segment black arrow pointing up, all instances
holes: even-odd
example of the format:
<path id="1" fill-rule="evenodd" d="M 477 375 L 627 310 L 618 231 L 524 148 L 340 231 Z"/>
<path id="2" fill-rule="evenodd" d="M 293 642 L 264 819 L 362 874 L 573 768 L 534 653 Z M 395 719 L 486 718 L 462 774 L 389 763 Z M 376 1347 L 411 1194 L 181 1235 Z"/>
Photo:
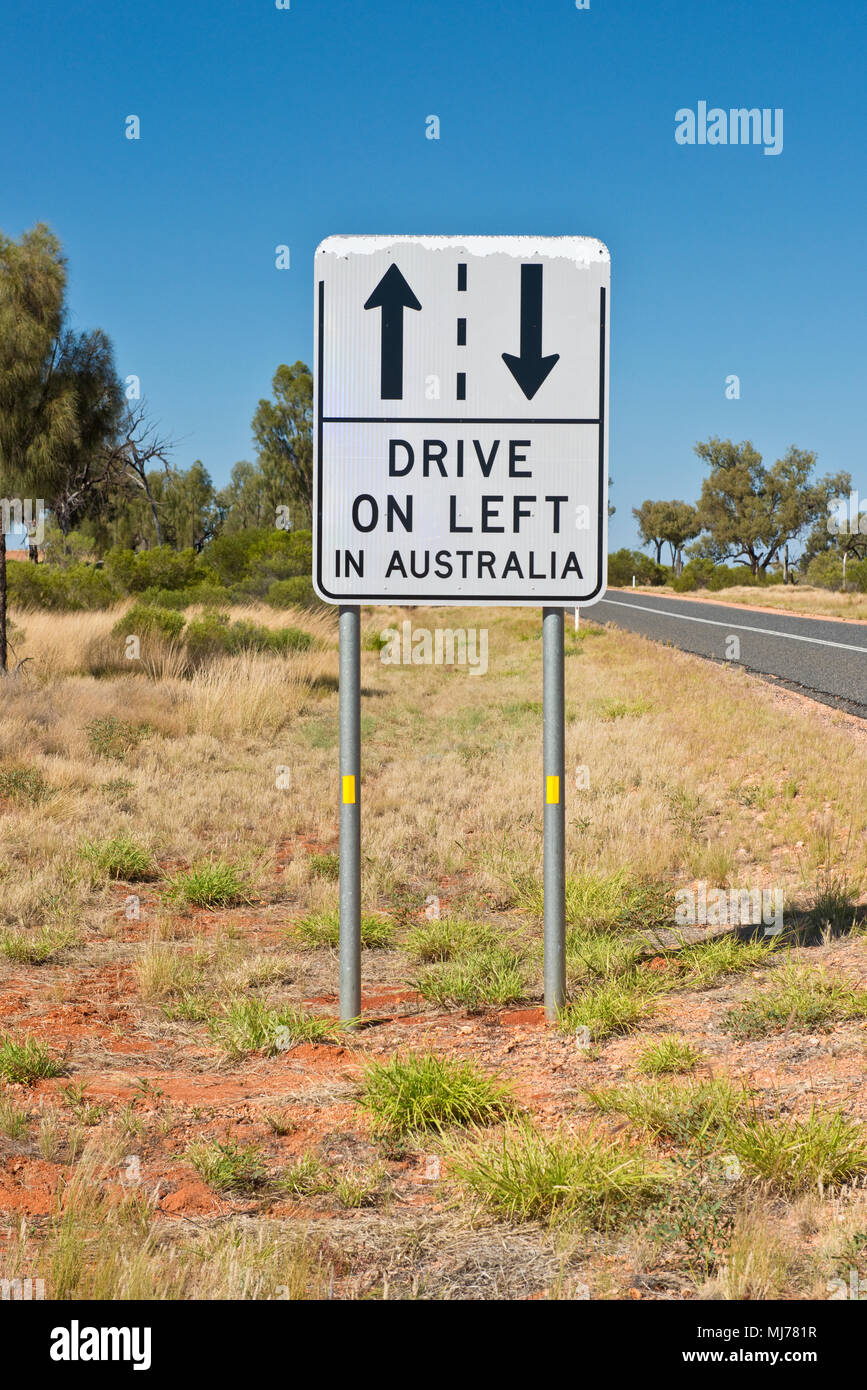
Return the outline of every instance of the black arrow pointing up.
<path id="1" fill-rule="evenodd" d="M 521 270 L 520 356 L 502 353 L 503 359 L 527 399 L 532 399 L 559 359 L 559 354 L 542 357 L 542 298 L 543 266 L 539 264 L 522 264 Z"/>
<path id="2" fill-rule="evenodd" d="M 382 308 L 381 333 L 381 400 L 400 400 L 403 396 L 403 312 L 405 308 L 420 310 L 421 305 L 397 266 L 394 262 L 386 272 L 364 305 L 364 309 Z"/>

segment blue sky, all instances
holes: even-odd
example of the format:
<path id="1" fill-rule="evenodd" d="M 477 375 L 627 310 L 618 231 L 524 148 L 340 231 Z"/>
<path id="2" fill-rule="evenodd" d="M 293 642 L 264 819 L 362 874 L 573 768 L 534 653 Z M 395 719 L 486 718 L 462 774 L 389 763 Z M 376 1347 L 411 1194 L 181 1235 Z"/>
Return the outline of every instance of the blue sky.
<path id="1" fill-rule="evenodd" d="M 630 508 L 647 496 L 696 498 L 703 472 L 691 446 L 712 434 L 750 439 L 771 460 L 792 443 L 818 451 L 820 472 L 846 468 L 867 492 L 863 436 L 867 367 L 863 65 L 867 31 L 864 3 L 841 0 L 831 8 L 804 0 L 594 0 L 580 12 L 572 0 L 293 0 L 287 12 L 267 0 L 186 0 L 46 5 L 6 0 L 3 26 L 0 227 L 12 236 L 41 218 L 55 227 L 70 259 L 70 306 L 78 328 L 103 327 L 115 342 L 119 372 L 139 375 L 153 416 L 178 442 L 174 461 L 184 467 L 199 456 L 220 485 L 237 459 L 251 457 L 250 418 L 278 363 L 312 358 L 313 249 L 332 233 L 584 234 L 599 237 L 612 251 L 611 473 L 614 479 L 611 548 L 637 542 Z M 718 107 L 784 108 L 784 148 L 775 158 L 758 147 L 680 146 L 675 141 L 675 111 L 704 101 Z M 141 119 L 141 140 L 126 140 L 123 122 L 132 113 Z M 276 245 L 290 245 L 291 270 L 275 269 Z M 424 138 L 428 114 L 441 118 L 440 141 Z M 727 375 L 740 376 L 741 399 L 725 399 Z"/>

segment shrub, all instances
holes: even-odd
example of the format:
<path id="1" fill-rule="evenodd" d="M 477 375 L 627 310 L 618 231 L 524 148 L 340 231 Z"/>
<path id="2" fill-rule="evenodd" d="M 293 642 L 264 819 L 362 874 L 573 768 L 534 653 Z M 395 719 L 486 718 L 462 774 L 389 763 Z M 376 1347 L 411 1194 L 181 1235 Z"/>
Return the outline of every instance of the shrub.
<path id="1" fill-rule="evenodd" d="M 311 635 L 294 627 L 271 629 L 247 620 L 230 621 L 228 614 L 213 612 L 189 621 L 185 634 L 185 642 L 188 655 L 193 665 L 200 665 L 209 660 L 222 655 L 232 655 L 245 650 L 283 654 L 290 651 L 307 650 L 314 644 Z"/>
<path id="2" fill-rule="evenodd" d="M 275 580 L 268 589 L 265 598 L 267 603 L 276 608 L 311 607 L 320 603 L 309 577 L 298 575 L 282 580 Z"/>
<path id="3" fill-rule="evenodd" d="M 169 546 L 163 545 L 139 552 L 115 547 L 108 552 L 105 558 L 105 571 L 115 589 L 126 593 L 139 593 L 153 588 L 175 590 L 186 589 L 207 578 L 204 566 L 197 553 L 191 547 L 177 552 Z"/>
<path id="4" fill-rule="evenodd" d="M 667 577 L 664 568 L 639 551 L 621 549 L 608 556 L 608 585 L 612 587 L 630 587 L 634 575 L 638 584 L 662 585 Z"/>
<path id="5" fill-rule="evenodd" d="M 91 751 L 98 756 L 121 759 L 141 742 L 151 731 L 147 724 L 133 724 L 111 715 L 89 721 L 85 729 Z"/>
<path id="6" fill-rule="evenodd" d="M 50 788 L 44 776 L 38 769 L 24 766 L 13 766 L 0 769 L 0 795 L 17 802 L 29 802 L 37 804 L 47 799 L 50 794 Z"/>
<path id="7" fill-rule="evenodd" d="M 185 625 L 185 619 L 180 612 L 158 607 L 150 603 L 137 602 L 116 622 L 112 630 L 114 636 L 122 638 L 134 633 L 140 637 L 154 636 L 168 640 L 173 640 L 179 637 Z"/>
<path id="8" fill-rule="evenodd" d="M 165 609 L 182 610 L 194 605 L 210 606 L 215 605 L 225 605 L 231 602 L 231 594 L 226 588 L 203 581 L 187 589 L 174 590 L 156 587 L 147 588 L 139 594 L 139 603 L 150 604 Z"/>
<path id="9" fill-rule="evenodd" d="M 35 564 L 28 562 L 8 562 L 8 584 L 10 606 L 22 609 L 43 609 L 51 611 L 91 611 L 109 607 L 117 600 L 118 592 L 110 577 L 104 570 L 81 562 L 63 570 L 48 564 Z"/>

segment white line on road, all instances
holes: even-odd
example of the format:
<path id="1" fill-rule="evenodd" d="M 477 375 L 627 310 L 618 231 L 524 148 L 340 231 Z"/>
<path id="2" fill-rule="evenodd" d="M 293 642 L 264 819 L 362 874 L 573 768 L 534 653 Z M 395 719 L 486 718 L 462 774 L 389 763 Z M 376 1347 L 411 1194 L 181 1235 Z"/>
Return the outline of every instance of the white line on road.
<path id="1" fill-rule="evenodd" d="M 601 602 L 634 609 L 642 612 L 710 625 L 720 626 L 730 630 L 739 630 L 831 647 L 859 653 L 867 654 L 867 647 L 861 647 L 825 639 L 820 639 L 799 634 L 779 631 L 719 620 L 714 620 L 612 599 L 606 597 Z"/>

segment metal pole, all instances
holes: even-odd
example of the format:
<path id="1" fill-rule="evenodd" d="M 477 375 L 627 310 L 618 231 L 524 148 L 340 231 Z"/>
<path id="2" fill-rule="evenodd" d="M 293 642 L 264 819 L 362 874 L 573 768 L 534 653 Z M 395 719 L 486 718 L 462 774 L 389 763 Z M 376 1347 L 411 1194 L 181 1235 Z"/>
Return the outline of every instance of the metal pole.
<path id="1" fill-rule="evenodd" d="M 565 795 L 564 616 L 561 608 L 544 607 L 543 612 L 543 766 L 544 788 L 544 1000 L 547 1019 L 554 1021 L 565 1000 Z"/>
<path id="2" fill-rule="evenodd" d="M 360 814 L 361 810 L 360 655 L 360 607 L 341 605 L 339 611 L 339 710 L 340 834 L 339 857 L 339 980 L 340 1018 L 347 1022 L 358 1018 L 361 1012 L 361 964 L 360 960 L 361 866 Z"/>

